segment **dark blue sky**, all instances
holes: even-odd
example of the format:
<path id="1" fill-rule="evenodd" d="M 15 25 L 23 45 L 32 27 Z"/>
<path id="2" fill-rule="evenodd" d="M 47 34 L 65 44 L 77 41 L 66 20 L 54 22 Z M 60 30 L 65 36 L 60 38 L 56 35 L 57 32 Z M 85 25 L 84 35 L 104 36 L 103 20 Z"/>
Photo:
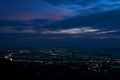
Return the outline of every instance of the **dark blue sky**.
<path id="1" fill-rule="evenodd" d="M 12 48 L 17 47 L 68 47 L 72 47 L 89 48 L 93 47 L 94 48 L 99 48 L 104 47 L 102 48 L 111 47 L 120 47 L 120 0 L 0 0 L 0 46 L 1 48 L 8 47 Z"/>

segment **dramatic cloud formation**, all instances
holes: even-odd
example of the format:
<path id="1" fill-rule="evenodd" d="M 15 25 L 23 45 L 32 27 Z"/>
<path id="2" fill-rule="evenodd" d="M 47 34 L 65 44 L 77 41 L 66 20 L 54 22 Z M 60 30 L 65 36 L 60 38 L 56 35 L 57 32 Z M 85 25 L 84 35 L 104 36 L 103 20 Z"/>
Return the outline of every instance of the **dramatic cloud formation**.
<path id="1" fill-rule="evenodd" d="M 20 43 L 20 46 L 22 42 L 24 46 L 26 42 L 27 43 L 32 45 L 31 46 L 35 43 L 38 45 L 38 43 L 48 46 L 49 45 L 59 45 L 63 43 L 64 44 L 69 45 L 70 42 L 72 45 L 76 43 L 80 45 L 83 43 L 92 43 L 96 45 L 98 45 L 97 40 L 100 40 L 101 44 L 103 43 L 103 44 L 107 43 L 107 41 L 114 44 L 114 46 L 120 46 L 118 45 L 120 37 L 120 0 L 11 0 L 0 0 L 0 41 L 1 45 L 0 47 L 5 44 L 7 45 L 11 43 L 14 44 Z M 95 41 L 90 41 L 93 40 Z"/>
<path id="2" fill-rule="evenodd" d="M 120 8 L 120 1 L 118 0 L 98 0 L 100 1 L 96 0 L 59 0 L 61 1 L 55 0 L 42 0 L 38 1 L 40 0 L 31 1 L 31 3 L 28 3 L 28 0 L 24 1 L 25 0 L 20 1 L 16 0 L 12 1 L 6 0 L 5 1 L 1 0 L 0 3 L 1 7 L 0 10 L 1 10 L 0 14 L 0 18 L 5 19 L 22 20 L 30 20 L 38 18 L 43 19 L 60 20 L 61 20 L 71 17 L 77 16 L 78 15 L 83 16 L 87 15 L 86 16 L 94 14 L 101 12 L 109 11 L 113 10 L 118 9 Z M 18 7 L 17 9 L 14 7 Z M 27 5 L 27 6 L 25 5 L 26 3 Z M 18 4 L 20 5 L 15 5 Z"/>

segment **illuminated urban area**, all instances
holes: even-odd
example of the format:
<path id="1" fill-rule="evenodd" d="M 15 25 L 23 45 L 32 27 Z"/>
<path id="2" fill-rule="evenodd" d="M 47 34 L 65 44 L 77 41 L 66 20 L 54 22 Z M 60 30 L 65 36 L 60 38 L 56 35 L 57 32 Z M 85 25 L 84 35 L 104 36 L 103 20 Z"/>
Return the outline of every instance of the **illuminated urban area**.
<path id="1" fill-rule="evenodd" d="M 4 65 L 6 60 L 6 64 L 10 66 L 12 63 L 12 67 L 19 69 L 15 71 L 21 72 L 19 70 L 20 68 L 23 72 L 25 71 L 28 76 L 32 78 L 37 79 L 46 79 L 50 80 L 51 79 L 59 79 L 57 78 L 61 79 L 59 80 L 67 78 L 75 79 L 79 78 L 78 79 L 84 78 L 82 79 L 85 80 L 89 77 L 94 80 L 100 80 L 95 77 L 101 76 L 101 78 L 100 79 L 106 80 L 109 78 L 113 79 L 114 77 L 115 79 L 119 78 L 120 68 L 120 56 L 118 55 L 119 53 L 120 55 L 120 50 L 118 49 L 110 48 L 112 49 L 72 49 L 56 48 L 53 48 L 49 49 L 28 49 L 22 50 L 18 49 L 2 50 L 1 48 L 0 52 L 1 58 L 0 56 L 1 62 L 2 65 L 2 59 L 4 63 Z M 14 70 L 14 68 L 9 68 L 12 70 Z M 23 74 L 24 73 L 19 73 L 19 75 Z M 28 75 L 32 75 L 33 76 L 30 76 Z M 117 53 L 117 55 L 115 55 L 116 53 Z M 27 78 L 27 76 L 24 77 Z M 92 77 L 93 75 L 94 77 Z"/>

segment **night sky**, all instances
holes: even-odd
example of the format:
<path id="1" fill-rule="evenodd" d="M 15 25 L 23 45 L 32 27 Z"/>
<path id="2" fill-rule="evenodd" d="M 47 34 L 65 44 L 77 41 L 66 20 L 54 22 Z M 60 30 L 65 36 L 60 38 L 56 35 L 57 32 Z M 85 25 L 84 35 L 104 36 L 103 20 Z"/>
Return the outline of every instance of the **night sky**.
<path id="1" fill-rule="evenodd" d="M 32 48 L 45 47 L 66 47 L 93 48 L 120 48 L 120 0 L 0 0 L 0 48 L 21 48 L 28 47 Z"/>

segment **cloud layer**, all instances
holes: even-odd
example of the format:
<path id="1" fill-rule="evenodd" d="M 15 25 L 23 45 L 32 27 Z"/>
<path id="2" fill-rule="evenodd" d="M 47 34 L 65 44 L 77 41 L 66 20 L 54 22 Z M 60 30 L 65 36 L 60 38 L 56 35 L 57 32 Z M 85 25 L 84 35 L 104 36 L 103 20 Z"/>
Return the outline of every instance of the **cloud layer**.
<path id="1" fill-rule="evenodd" d="M 96 41 L 100 40 L 104 44 L 108 42 L 105 40 L 110 40 L 113 44 L 116 43 L 115 45 L 119 45 L 116 41 L 112 41 L 120 38 L 120 0 L 11 0 L 0 0 L 0 44 L 6 45 L 9 43 L 15 44 L 21 42 L 19 43 L 24 43 L 23 45 L 31 40 L 30 44 L 39 43 L 48 45 L 50 42 L 52 46 L 54 43 L 55 45 L 65 43 L 65 41 L 70 43 L 80 43 L 77 45 L 81 45 L 85 39 L 88 44 L 90 40 Z M 96 45 L 98 44 L 97 42 Z M 120 44 L 119 40 L 118 40 Z"/>
<path id="2" fill-rule="evenodd" d="M 74 28 L 61 30 L 57 30 L 53 31 L 55 30 L 51 31 L 50 30 L 46 31 L 41 32 L 44 34 L 81 34 L 92 33 L 100 30 L 96 29 L 91 28 L 93 27 L 84 27 L 82 28 Z"/>
<path id="3" fill-rule="evenodd" d="M 56 6 L 61 9 L 61 11 L 68 13 L 74 13 L 82 15 L 87 15 L 94 14 L 99 12 L 103 12 L 117 9 L 120 9 L 120 0 L 113 0 L 115 1 L 111 0 L 98 0 L 100 1 L 96 0 L 61 0 L 58 2 L 55 0 L 47 0 L 48 2 Z"/>
<path id="4" fill-rule="evenodd" d="M 38 18 L 40 19 L 44 19 L 59 20 L 57 21 L 62 20 L 77 16 L 79 15 L 80 16 L 85 16 L 92 15 L 98 13 L 100 13 L 113 10 L 120 9 L 120 0 L 98 0 L 100 1 L 96 0 L 59 0 L 61 1 L 55 0 L 39 0 L 41 1 L 37 0 L 33 1 L 30 2 L 30 0 L 29 1 L 30 3 L 29 2 L 28 4 L 28 0 L 24 1 L 23 0 L 21 1 L 14 1 L 4 0 L 6 1 L 1 0 L 0 3 L 1 6 L 0 11 L 0 18 L 3 19 L 21 20 L 30 20 Z M 18 4 L 20 5 L 15 5 Z M 27 3 L 27 7 L 26 5 Z M 6 3 L 7 2 L 9 3 Z"/>

